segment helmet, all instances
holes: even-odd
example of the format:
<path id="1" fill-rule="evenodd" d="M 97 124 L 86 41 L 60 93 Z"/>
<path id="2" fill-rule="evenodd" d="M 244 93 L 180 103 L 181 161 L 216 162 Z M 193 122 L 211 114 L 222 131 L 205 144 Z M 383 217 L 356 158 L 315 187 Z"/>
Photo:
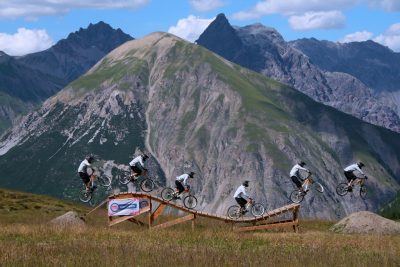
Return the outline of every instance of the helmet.
<path id="1" fill-rule="evenodd" d="M 149 157 L 145 154 L 143 152 L 142 157 L 144 161 L 148 159 Z"/>
<path id="2" fill-rule="evenodd" d="M 94 161 L 95 160 L 93 155 L 88 155 L 84 158 L 90 163 L 93 163 Z"/>
<path id="3" fill-rule="evenodd" d="M 195 172 L 192 171 L 188 174 L 190 178 L 193 178 L 195 173 Z"/>
<path id="4" fill-rule="evenodd" d="M 360 160 L 357 164 L 359 168 L 361 168 L 365 166 Z"/>
<path id="5" fill-rule="evenodd" d="M 297 164 L 300 165 L 302 167 L 303 167 L 307 164 L 303 161 L 301 161 Z"/>
<path id="6" fill-rule="evenodd" d="M 242 183 L 243 186 L 248 187 L 249 186 L 249 182 L 250 181 L 246 180 Z"/>

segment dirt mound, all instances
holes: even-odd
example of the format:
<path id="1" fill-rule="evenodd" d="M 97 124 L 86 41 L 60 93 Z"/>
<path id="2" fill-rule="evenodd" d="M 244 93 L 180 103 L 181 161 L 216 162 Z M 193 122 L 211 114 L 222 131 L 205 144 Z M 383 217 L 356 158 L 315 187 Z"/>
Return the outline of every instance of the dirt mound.
<path id="1" fill-rule="evenodd" d="M 50 221 L 50 224 L 58 226 L 66 227 L 70 226 L 79 227 L 84 227 L 87 225 L 86 224 L 84 220 L 81 216 L 79 216 L 77 212 L 73 211 L 70 211 Z"/>
<path id="2" fill-rule="evenodd" d="M 387 219 L 376 214 L 371 212 L 364 211 L 353 213 L 346 217 L 333 226 L 332 226 L 330 230 L 335 232 L 342 233 L 373 234 L 400 234 L 400 223 Z"/>

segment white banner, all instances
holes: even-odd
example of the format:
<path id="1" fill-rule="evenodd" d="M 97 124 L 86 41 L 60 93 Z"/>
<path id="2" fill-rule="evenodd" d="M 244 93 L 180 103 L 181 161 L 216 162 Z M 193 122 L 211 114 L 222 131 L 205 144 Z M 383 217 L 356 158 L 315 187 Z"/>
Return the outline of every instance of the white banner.
<path id="1" fill-rule="evenodd" d="M 108 204 L 108 216 L 119 216 L 134 215 L 139 214 L 140 210 L 140 199 L 136 198 L 128 198 L 124 199 L 111 199 Z"/>

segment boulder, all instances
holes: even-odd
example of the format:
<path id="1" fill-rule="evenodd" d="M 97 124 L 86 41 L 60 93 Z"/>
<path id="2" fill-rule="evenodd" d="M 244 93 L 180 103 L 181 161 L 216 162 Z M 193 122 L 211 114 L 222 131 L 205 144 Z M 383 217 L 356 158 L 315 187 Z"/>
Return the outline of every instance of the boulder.
<path id="1" fill-rule="evenodd" d="M 50 221 L 50 224 L 58 226 L 66 227 L 70 226 L 77 227 L 84 227 L 86 226 L 86 222 L 84 220 L 77 212 L 73 211 L 70 211 Z"/>

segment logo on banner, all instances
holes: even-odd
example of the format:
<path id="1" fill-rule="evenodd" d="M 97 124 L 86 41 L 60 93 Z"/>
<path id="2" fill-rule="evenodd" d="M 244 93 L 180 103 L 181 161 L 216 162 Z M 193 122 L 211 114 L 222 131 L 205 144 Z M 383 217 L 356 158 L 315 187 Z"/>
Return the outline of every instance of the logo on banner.
<path id="1" fill-rule="evenodd" d="M 108 215 L 111 216 L 135 215 L 140 212 L 140 200 L 136 198 L 128 198 L 126 199 L 113 199 L 109 201 L 108 210 Z"/>

